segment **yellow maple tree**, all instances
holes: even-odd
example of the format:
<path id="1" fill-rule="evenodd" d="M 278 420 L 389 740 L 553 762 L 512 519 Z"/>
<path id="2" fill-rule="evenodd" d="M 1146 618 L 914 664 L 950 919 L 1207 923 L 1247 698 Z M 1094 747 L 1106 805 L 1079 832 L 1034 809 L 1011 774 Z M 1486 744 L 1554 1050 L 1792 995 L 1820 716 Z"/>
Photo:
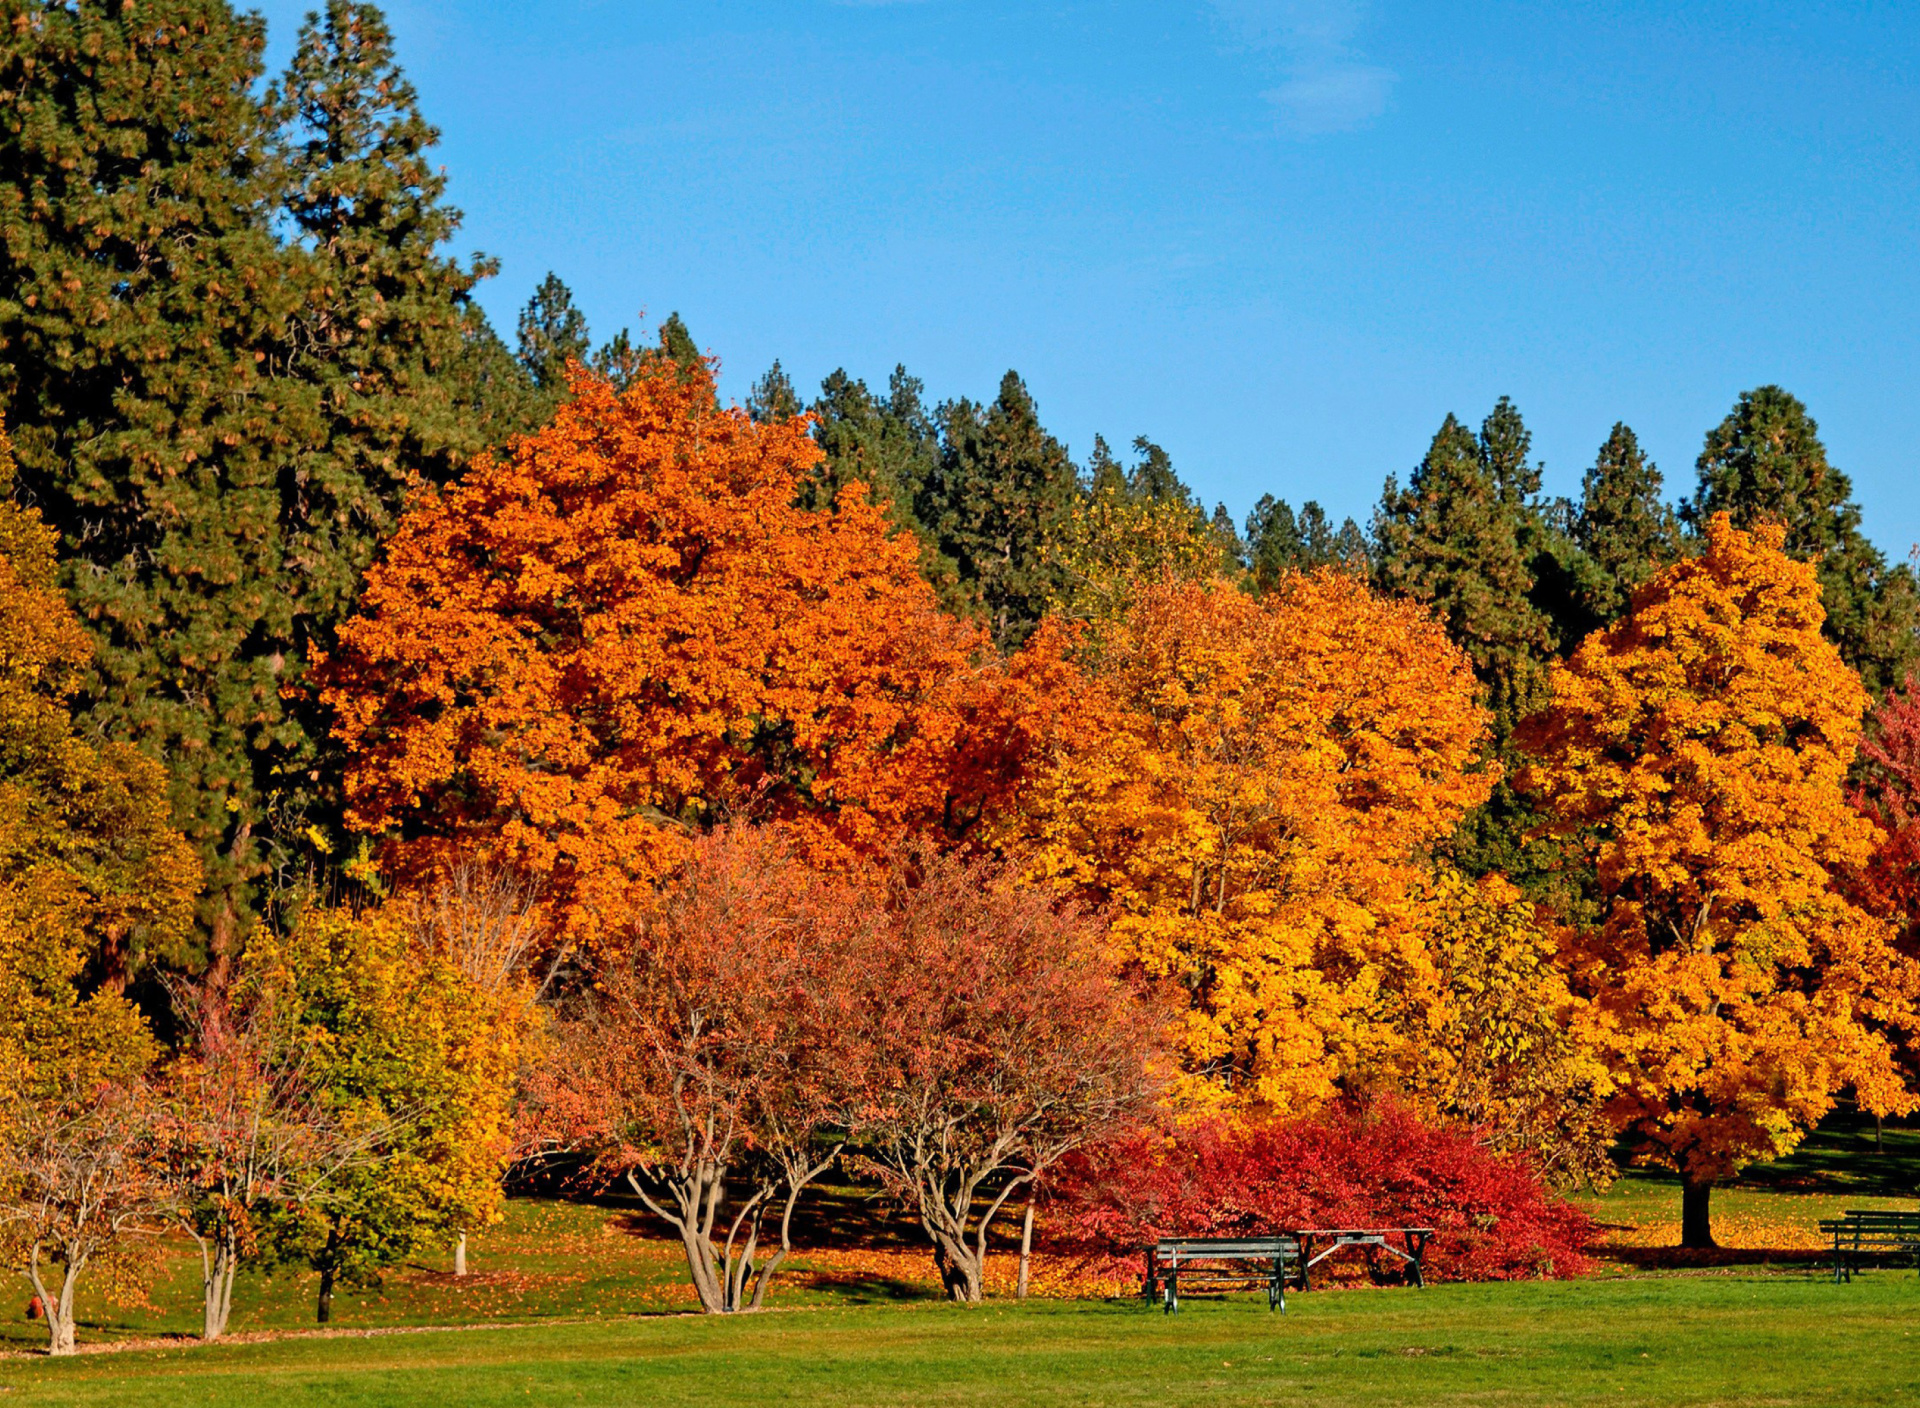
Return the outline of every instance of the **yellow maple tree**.
<path id="1" fill-rule="evenodd" d="M 1678 1169 L 1685 1183 L 1683 1241 L 1709 1246 L 1711 1185 L 1753 1159 L 1785 1154 L 1849 1086 L 1865 1108 L 1892 1113 L 1915 1106 L 1893 1059 L 1886 1027 L 1912 1022 L 1917 973 L 1893 948 L 1888 926 L 1849 900 L 1837 879 L 1870 856 L 1875 827 L 1847 804 L 1842 787 L 1856 752 L 1868 694 L 1822 633 L 1821 589 L 1812 567 L 1787 557 L 1780 528 L 1736 531 L 1723 513 L 1709 523 L 1705 552 L 1666 570 L 1637 591 L 1629 618 L 1591 637 L 1552 675 L 1553 705 L 1523 729 L 1522 744 L 1536 760 L 1524 780 L 1550 811 L 1555 829 L 1592 858 L 1605 906 L 1601 923 L 1571 938 L 1572 979 L 1611 1021 L 1610 1054 L 1619 1084 L 1611 1110 L 1646 1157 Z"/>
<path id="2" fill-rule="evenodd" d="M 1351 577 L 1328 571 L 1291 577 L 1258 601 L 1225 580 L 1148 583 L 1091 660 L 1080 731 L 1035 789 L 1029 809 L 1031 872 L 1115 909 L 1118 958 L 1186 991 L 1179 1039 L 1191 1099 L 1286 1112 L 1312 1107 L 1354 1074 L 1405 1064 L 1407 1033 L 1389 1019 L 1412 991 L 1431 992 L 1438 980 L 1410 896 L 1425 854 L 1491 786 L 1477 767 L 1488 729 L 1466 658 L 1419 606 L 1377 598 Z"/>

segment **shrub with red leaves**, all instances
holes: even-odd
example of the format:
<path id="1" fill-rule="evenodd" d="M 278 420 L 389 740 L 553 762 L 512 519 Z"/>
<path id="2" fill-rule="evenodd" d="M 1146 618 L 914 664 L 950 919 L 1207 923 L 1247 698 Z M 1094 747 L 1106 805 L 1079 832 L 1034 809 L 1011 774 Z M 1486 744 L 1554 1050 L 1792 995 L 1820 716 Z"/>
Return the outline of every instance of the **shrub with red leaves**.
<path id="1" fill-rule="evenodd" d="M 1548 1194 L 1524 1158 L 1492 1153 L 1460 1127 L 1428 1124 L 1400 1106 L 1378 1105 L 1367 1111 L 1335 1110 L 1304 1120 L 1241 1126 L 1213 1122 L 1183 1129 L 1172 1141 L 1151 1134 L 1080 1156 L 1054 1183 L 1047 1229 L 1054 1248 L 1121 1265 L 1137 1265 L 1141 1249 L 1162 1236 L 1263 1235 L 1304 1228 L 1432 1227 L 1425 1272 L 1429 1279 L 1486 1280 L 1575 1275 L 1591 1266 L 1581 1250 L 1592 1228 L 1587 1214 Z"/>

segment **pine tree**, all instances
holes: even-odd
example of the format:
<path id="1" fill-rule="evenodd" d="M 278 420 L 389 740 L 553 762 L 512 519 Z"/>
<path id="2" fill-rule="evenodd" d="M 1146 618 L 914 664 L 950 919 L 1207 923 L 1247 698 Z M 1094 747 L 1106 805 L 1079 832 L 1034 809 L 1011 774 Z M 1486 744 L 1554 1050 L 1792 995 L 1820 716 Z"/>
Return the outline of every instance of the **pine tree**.
<path id="1" fill-rule="evenodd" d="M 758 424 L 789 419 L 801 413 L 802 406 L 791 380 L 777 358 L 767 372 L 754 383 L 746 403 L 747 412 Z"/>
<path id="2" fill-rule="evenodd" d="M 625 390 L 633 383 L 647 354 L 646 350 L 634 342 L 628 329 L 624 327 L 595 350 L 587 361 L 592 370 L 609 381 L 618 389 Z"/>
<path id="3" fill-rule="evenodd" d="M 1374 579 L 1383 589 L 1427 603 L 1473 663 L 1494 719 L 1494 749 L 1509 776 L 1517 762 L 1509 743 L 1516 725 L 1547 701 L 1547 670 L 1559 640 L 1554 621 L 1540 604 L 1543 569 L 1554 574 L 1547 586 L 1559 590 L 1562 558 L 1572 556 L 1571 546 L 1551 530 L 1536 499 L 1541 469 L 1529 460 L 1530 438 L 1517 411 L 1503 397 L 1477 436 L 1450 414 L 1404 489 L 1390 475 L 1374 523 Z M 1565 909 L 1572 901 L 1557 891 L 1578 885 L 1563 873 L 1557 850 L 1527 840 L 1539 820 L 1530 805 L 1503 778 L 1486 804 L 1469 815 L 1453 842 L 1453 859 L 1471 875 L 1500 870 L 1537 897 L 1553 890 Z"/>
<path id="4" fill-rule="evenodd" d="M 590 340 L 586 318 L 575 305 L 570 289 L 556 274 L 549 271 L 518 318 L 518 359 L 542 394 L 556 404 L 567 392 L 566 370 L 568 362 L 587 360 Z"/>
<path id="5" fill-rule="evenodd" d="M 1405 489 L 1390 475 L 1374 522 L 1376 578 L 1385 589 L 1429 604 L 1472 659 L 1495 716 L 1496 735 L 1503 745 L 1515 724 L 1545 699 L 1545 670 L 1556 646 L 1552 622 L 1534 605 L 1535 578 L 1529 563 L 1539 535 L 1530 496 L 1538 482 L 1539 468 L 1526 465 L 1527 435 L 1504 398 L 1479 439 L 1450 414 Z"/>
<path id="6" fill-rule="evenodd" d="M 1041 618 L 1060 584 L 1046 547 L 1077 499 L 1079 478 L 1064 446 L 1042 428 L 1033 399 L 1018 374 L 1010 370 L 1003 378 L 997 399 L 988 407 L 964 400 L 942 404 L 936 415 L 942 430 L 942 452 L 937 468 L 920 493 L 916 508 L 941 553 L 957 565 L 961 603 L 985 620 L 996 643 L 1006 649 L 1021 642 Z"/>
<path id="7" fill-rule="evenodd" d="M 1581 498 L 1572 520 L 1571 535 L 1592 568 L 1583 584 L 1582 603 L 1586 619 L 1574 640 L 1613 622 L 1627 611 L 1634 589 L 1681 556 L 1678 521 L 1663 497 L 1663 478 L 1654 463 L 1644 455 L 1633 431 L 1623 423 L 1616 423 L 1584 478 Z"/>
<path id="8" fill-rule="evenodd" d="M 934 551 L 915 513 L 915 499 L 939 466 L 939 445 L 936 430 L 922 403 L 922 383 L 897 365 L 891 377 L 888 399 L 875 398 L 865 383 L 838 368 L 822 381 L 820 394 L 809 408 L 817 418 L 813 436 L 826 458 L 802 492 L 805 506 L 817 508 L 832 505 L 844 485 L 855 480 L 867 485 L 870 500 L 886 503 L 896 529 L 913 533 L 922 540 L 922 571 L 945 598 L 954 590 L 955 570 Z"/>
<path id="9" fill-rule="evenodd" d="M 704 357 L 679 313 L 675 310 L 659 328 L 659 350 L 685 370 L 704 366 Z"/>
<path id="10" fill-rule="evenodd" d="M 1341 527 L 1335 531 L 1318 501 L 1306 501 L 1297 516 L 1286 502 L 1265 494 L 1247 518 L 1245 551 L 1256 591 L 1271 591 L 1287 573 L 1330 566 L 1363 577 L 1369 576 L 1369 553 L 1364 533 L 1351 518 L 1343 520 Z"/>
<path id="11" fill-rule="evenodd" d="M 290 334 L 309 277 L 305 258 L 274 238 L 280 172 L 274 130 L 256 94 L 265 32 L 257 16 L 236 17 L 222 0 L 51 0 L 16 6 L 0 40 L 0 291 L 0 398 L 17 442 L 21 487 L 60 535 L 65 585 L 97 644 L 94 679 L 83 697 L 92 729 L 134 742 L 170 766 L 173 815 L 205 858 L 208 886 L 201 917 L 218 955 L 237 949 L 268 861 L 269 796 L 305 745 L 280 696 L 314 613 L 339 599 L 337 565 L 288 562 L 291 539 L 311 529 L 309 493 L 357 502 L 356 492 L 302 483 L 300 457 L 329 442 L 316 387 L 293 368 L 307 353 Z"/>
<path id="12" fill-rule="evenodd" d="M 287 141 L 283 205 L 307 283 L 289 333 L 300 352 L 291 369 L 315 388 L 321 421 L 319 438 L 294 457 L 283 514 L 285 572 L 276 586 L 297 602 L 295 647 L 282 678 L 296 721 L 309 739 L 324 739 L 327 723 L 304 706 L 296 686 L 306 657 L 331 646 L 331 627 L 349 612 L 375 550 L 391 529 L 415 474 L 445 483 L 477 452 L 525 424 L 496 425 L 493 413 L 473 414 L 462 384 L 472 336 L 492 338 L 470 294 L 494 265 L 478 258 L 466 269 L 440 251 L 458 228 L 461 213 L 444 203 L 446 181 L 426 157 L 439 136 L 419 113 L 416 95 L 395 60 L 391 33 L 375 5 L 332 0 L 302 26 L 288 70 L 268 93 L 267 108 Z M 287 769 L 274 797 L 279 831 L 304 833 L 338 814 L 337 788 L 310 767 Z M 518 420 L 524 387 L 509 387 L 504 413 Z"/>
<path id="13" fill-rule="evenodd" d="M 426 159 L 439 134 L 421 118 L 413 88 L 398 67 L 385 18 L 374 4 L 330 0 L 302 26 L 288 71 L 269 95 L 269 106 L 289 139 L 285 209 L 300 245 L 309 252 L 310 287 L 295 321 L 294 335 L 306 351 L 298 367 L 321 384 L 321 406 L 328 423 L 323 462 L 310 465 L 309 533 L 350 522 L 366 540 L 362 551 L 341 554 L 294 543 L 295 557 L 343 558 L 356 577 L 412 472 L 445 481 L 485 442 L 457 411 L 447 375 L 464 351 L 476 282 L 496 271 L 494 263 L 477 259 L 469 269 L 439 252 L 458 228 L 461 212 L 443 203 L 446 180 Z"/>
<path id="14" fill-rule="evenodd" d="M 1910 568 L 1891 565 L 1860 531 L 1860 515 L 1848 476 L 1830 465 L 1815 422 L 1799 399 L 1771 384 L 1742 394 L 1727 417 L 1709 434 L 1697 464 L 1697 493 L 1682 505 L 1681 518 L 1697 536 L 1716 512 L 1727 512 L 1737 528 L 1772 521 L 1786 526 L 1786 552 L 1815 564 L 1827 617 L 1826 632 L 1877 698 L 1898 685 L 1920 657 L 1920 597 Z"/>
<path id="15" fill-rule="evenodd" d="M 1133 440 L 1133 448 L 1139 459 L 1127 472 L 1128 486 L 1134 497 L 1157 502 L 1193 503 L 1192 495 L 1175 470 L 1168 452 L 1143 434 Z"/>
<path id="16" fill-rule="evenodd" d="M 1103 436 L 1096 434 L 1083 476 L 1087 493 L 1092 496 L 1108 493 L 1129 494 L 1131 490 L 1126 469 L 1113 455 Z"/>

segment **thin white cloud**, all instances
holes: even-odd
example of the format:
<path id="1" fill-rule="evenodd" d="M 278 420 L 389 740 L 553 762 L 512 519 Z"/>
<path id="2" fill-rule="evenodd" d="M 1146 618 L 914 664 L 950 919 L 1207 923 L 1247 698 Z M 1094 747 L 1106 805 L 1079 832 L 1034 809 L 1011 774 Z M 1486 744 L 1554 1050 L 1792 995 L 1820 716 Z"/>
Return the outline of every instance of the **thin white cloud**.
<path id="1" fill-rule="evenodd" d="M 1365 0 L 1211 0 L 1212 8 L 1235 42 L 1266 57 L 1281 81 L 1263 94 L 1277 111 L 1284 126 L 1299 136 L 1314 136 L 1357 130 L 1386 111 L 1398 74 L 1368 60 L 1354 45 L 1365 16 Z"/>

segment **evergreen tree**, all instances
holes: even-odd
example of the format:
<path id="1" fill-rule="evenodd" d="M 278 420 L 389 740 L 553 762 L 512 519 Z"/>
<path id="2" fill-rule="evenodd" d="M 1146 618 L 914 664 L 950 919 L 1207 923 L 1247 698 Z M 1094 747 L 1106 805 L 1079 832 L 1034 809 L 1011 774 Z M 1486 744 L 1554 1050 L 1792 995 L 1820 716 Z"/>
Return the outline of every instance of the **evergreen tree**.
<path id="1" fill-rule="evenodd" d="M 747 412 L 756 422 L 763 423 L 789 419 L 801 413 L 803 408 L 790 378 L 777 358 L 770 368 L 753 386 L 746 403 Z"/>
<path id="2" fill-rule="evenodd" d="M 1376 579 L 1385 589 L 1429 604 L 1447 627 L 1451 638 L 1470 654 L 1495 717 L 1496 732 L 1503 747 L 1515 724 L 1544 700 L 1546 666 L 1554 652 L 1555 634 L 1551 621 L 1533 603 L 1536 580 L 1529 563 L 1539 532 L 1527 485 L 1538 483 L 1538 468 L 1526 466 L 1526 434 L 1505 400 L 1489 419 L 1484 442 L 1449 414 L 1404 490 L 1390 475 L 1374 523 Z"/>
<path id="3" fill-rule="evenodd" d="M 329 440 L 315 385 L 289 370 L 306 352 L 290 334 L 309 280 L 306 259 L 274 238 L 279 172 L 274 129 L 256 95 L 265 32 L 257 16 L 236 17 L 222 0 L 49 0 L 14 6 L 0 38 L 0 318 L 0 402 L 16 438 L 21 488 L 60 535 L 65 586 L 96 641 L 95 676 L 84 697 L 93 730 L 135 742 L 170 766 L 173 814 L 207 862 L 202 918 L 218 955 L 237 949 L 268 861 L 269 797 L 285 769 L 300 765 L 304 742 L 280 695 L 314 614 L 337 603 L 346 578 L 338 563 L 288 562 L 290 544 L 315 532 L 312 510 L 328 501 L 373 506 L 354 485 L 302 483 L 300 458 Z"/>
<path id="4" fill-rule="evenodd" d="M 293 531 L 307 535 L 344 531 L 359 540 L 345 551 L 293 541 L 293 560 L 335 563 L 350 574 L 333 587 L 344 603 L 412 472 L 445 481 L 484 442 L 472 422 L 458 414 L 449 374 L 465 349 L 475 284 L 496 268 L 482 259 L 465 269 L 439 252 L 459 226 L 460 212 L 443 203 L 446 182 L 425 155 L 439 138 L 417 109 L 416 95 L 395 61 L 390 31 L 373 4 L 329 0 L 324 13 L 308 16 L 287 72 L 268 97 L 288 140 L 285 209 L 298 241 L 308 252 L 309 292 L 295 318 L 294 336 L 305 352 L 297 368 L 320 383 L 320 405 L 327 422 L 325 446 L 306 462 L 305 521 Z"/>
<path id="5" fill-rule="evenodd" d="M 1892 566 L 1860 531 L 1860 510 L 1852 500 L 1851 480 L 1829 463 L 1815 423 L 1802 403 L 1782 388 L 1769 385 L 1742 394 L 1727 417 L 1709 433 L 1697 464 L 1698 482 L 1695 496 L 1682 504 L 1681 517 L 1697 535 L 1717 512 L 1727 512 L 1737 528 L 1772 521 L 1786 526 L 1786 551 L 1815 565 L 1821 584 L 1829 636 L 1876 697 L 1899 685 L 1920 657 L 1920 599 L 1912 572 L 1904 565 Z"/>
<path id="6" fill-rule="evenodd" d="M 1142 434 L 1134 439 L 1133 448 L 1139 458 L 1127 475 L 1129 489 L 1136 498 L 1158 502 L 1193 503 L 1192 495 L 1173 467 L 1170 455 L 1161 447 Z"/>
<path id="7" fill-rule="evenodd" d="M 1369 552 L 1363 531 L 1348 517 L 1336 531 L 1318 501 L 1307 500 L 1297 516 L 1286 502 L 1266 495 L 1259 500 L 1247 519 L 1245 551 L 1256 591 L 1270 591 L 1286 573 L 1330 566 L 1364 577 L 1369 575 Z"/>
<path id="8" fill-rule="evenodd" d="M 1537 897 L 1553 897 L 1564 911 L 1574 908 L 1579 877 L 1566 875 L 1557 847 L 1529 840 L 1539 818 L 1509 780 L 1518 761 L 1509 743 L 1515 726 L 1547 701 L 1547 672 L 1559 640 L 1554 621 L 1541 606 L 1542 569 L 1553 574 L 1548 585 L 1559 590 L 1563 561 L 1573 556 L 1572 547 L 1552 531 L 1536 499 L 1541 470 L 1527 459 L 1531 440 L 1517 411 L 1503 397 L 1477 436 L 1450 414 L 1404 488 L 1390 475 L 1374 523 L 1374 580 L 1385 589 L 1427 603 L 1473 662 L 1494 719 L 1494 749 L 1507 773 L 1486 804 L 1468 816 L 1453 841 L 1454 860 L 1469 873 L 1504 872 Z"/>
<path id="9" fill-rule="evenodd" d="M 618 389 L 625 390 L 632 384 L 647 354 L 643 348 L 635 344 L 628 329 L 623 328 L 595 350 L 587 362 L 595 373 L 605 378 Z"/>
<path id="10" fill-rule="evenodd" d="M 1108 493 L 1131 494 L 1126 468 L 1113 456 L 1103 436 L 1096 434 L 1083 476 L 1088 494 L 1093 497 Z"/>
<path id="11" fill-rule="evenodd" d="M 1218 502 L 1213 513 L 1210 526 L 1221 547 L 1223 556 L 1230 568 L 1244 571 L 1247 565 L 1247 548 L 1238 531 L 1231 514 L 1223 502 Z"/>
<path id="12" fill-rule="evenodd" d="M 704 358 L 686 325 L 675 310 L 659 328 L 659 350 L 684 369 L 692 369 L 704 365 Z"/>
<path id="13" fill-rule="evenodd" d="M 1582 582 L 1581 603 L 1584 619 L 1566 644 L 1570 645 L 1594 630 L 1609 624 L 1627 612 L 1634 589 L 1681 556 L 1677 517 L 1663 498 L 1663 479 L 1656 465 L 1644 455 L 1633 431 L 1623 423 L 1616 423 L 1584 478 L 1580 503 L 1572 516 L 1571 535 L 1590 567 Z"/>
<path id="14" fill-rule="evenodd" d="M 940 552 L 956 564 L 961 604 L 984 618 L 996 643 L 1004 648 L 1019 644 L 1039 620 L 1060 584 L 1047 550 L 1048 541 L 1071 510 L 1079 489 L 1078 476 L 1064 446 L 1042 428 L 1033 400 L 1019 375 L 1009 370 L 990 407 L 964 400 L 942 404 L 937 414 L 942 433 L 942 452 L 936 469 L 922 489 L 916 508 Z"/>
<path id="15" fill-rule="evenodd" d="M 818 419 L 813 433 L 825 457 L 812 482 L 803 491 L 803 503 L 816 509 L 833 503 L 843 485 L 854 480 L 866 484 L 873 501 L 886 503 L 895 527 L 918 535 L 923 542 L 922 571 L 938 589 L 953 590 L 954 574 L 951 563 L 942 563 L 930 549 L 914 508 L 915 499 L 939 466 L 939 446 L 936 431 L 922 403 L 922 383 L 896 365 L 886 400 L 876 398 L 865 384 L 839 368 L 823 380 L 820 395 L 809 408 Z"/>
<path id="16" fill-rule="evenodd" d="M 555 404 L 567 393 L 566 368 L 569 361 L 586 361 L 590 342 L 586 318 L 575 305 L 570 289 L 555 273 L 549 272 L 518 318 L 518 359 L 542 394 Z"/>

